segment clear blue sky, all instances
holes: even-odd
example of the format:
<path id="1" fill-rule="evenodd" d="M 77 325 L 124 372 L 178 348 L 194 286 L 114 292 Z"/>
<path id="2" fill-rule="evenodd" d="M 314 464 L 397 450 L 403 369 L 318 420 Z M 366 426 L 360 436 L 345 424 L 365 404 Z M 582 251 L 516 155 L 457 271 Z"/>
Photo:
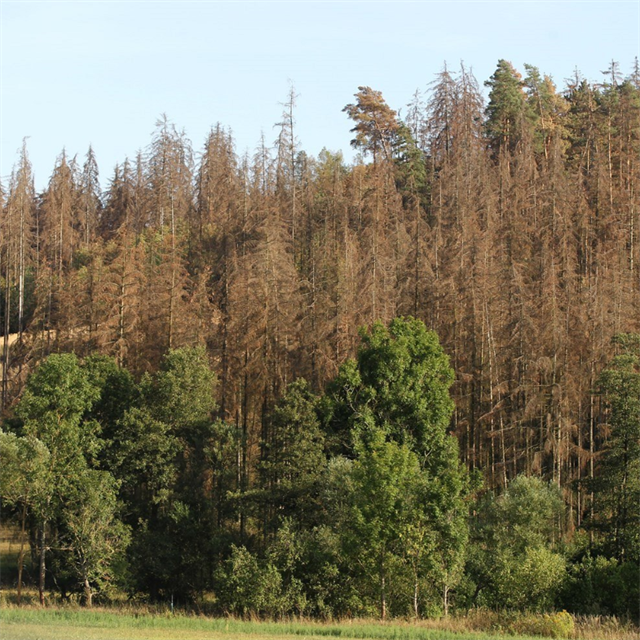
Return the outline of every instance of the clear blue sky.
<path id="1" fill-rule="evenodd" d="M 640 1 L 450 1 L 377 2 L 373 1 L 223 2 L 191 1 L 57 1 L 1 0 L 0 176 L 5 187 L 23 137 L 29 136 L 28 149 L 34 168 L 38 190 L 44 187 L 62 147 L 82 160 L 91 142 L 97 155 L 103 184 L 111 177 L 114 165 L 147 146 L 157 118 L 164 112 L 192 140 L 195 151 L 201 150 L 209 128 L 217 122 L 232 129 L 239 153 L 256 148 L 263 130 L 267 143 L 272 143 L 291 80 L 298 94 L 297 133 L 302 148 L 315 156 L 321 149 L 343 150 L 349 158 L 350 124 L 342 110 L 362 84 L 381 91 L 392 108 L 402 109 L 418 88 L 424 90 L 445 62 L 455 69 L 461 61 L 472 68 L 481 85 L 493 72 L 499 58 L 510 60 L 520 71 L 526 62 L 551 75 L 560 87 L 577 67 L 588 80 L 599 81 L 612 58 L 620 62 L 623 74 L 628 74 L 640 48 Z"/>

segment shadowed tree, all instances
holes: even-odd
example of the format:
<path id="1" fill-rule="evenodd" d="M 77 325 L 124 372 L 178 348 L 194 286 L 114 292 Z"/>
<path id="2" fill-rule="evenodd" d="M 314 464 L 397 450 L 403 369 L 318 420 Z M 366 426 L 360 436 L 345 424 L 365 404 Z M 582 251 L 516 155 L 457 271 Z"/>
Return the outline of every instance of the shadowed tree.
<path id="1" fill-rule="evenodd" d="M 596 504 L 594 517 L 590 525 L 599 531 L 607 551 L 621 561 L 640 561 L 640 371 L 640 334 L 618 334 L 613 341 L 619 351 L 599 377 L 599 388 L 605 399 L 607 411 L 605 415 L 608 434 L 597 464 L 597 479 L 593 482 Z"/>

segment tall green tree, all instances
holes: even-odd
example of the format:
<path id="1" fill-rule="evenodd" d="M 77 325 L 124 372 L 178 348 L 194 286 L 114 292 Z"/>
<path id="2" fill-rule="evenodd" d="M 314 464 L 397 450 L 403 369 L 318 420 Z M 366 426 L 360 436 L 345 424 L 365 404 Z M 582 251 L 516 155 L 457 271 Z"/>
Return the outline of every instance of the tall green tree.
<path id="1" fill-rule="evenodd" d="M 447 432 L 454 406 L 449 391 L 454 378 L 452 369 L 435 333 L 427 330 L 423 322 L 410 318 L 396 318 L 387 327 L 377 322 L 371 328 L 361 331 L 361 342 L 356 361 L 348 361 L 328 388 L 328 427 L 331 432 L 349 430 L 352 445 L 359 439 L 366 439 L 368 430 L 383 429 L 391 439 L 407 444 L 419 457 L 423 468 L 437 470 L 442 463 L 446 467 L 454 450 L 447 444 L 455 441 Z"/>
<path id="2" fill-rule="evenodd" d="M 50 489 L 38 504 L 37 521 L 37 553 L 39 557 L 39 589 L 40 603 L 44 604 L 47 545 L 47 533 L 55 530 L 56 520 L 61 517 L 66 499 L 76 484 L 81 481 L 82 475 L 97 454 L 100 446 L 97 430 L 97 423 L 84 421 L 85 414 L 98 398 L 98 392 L 74 354 L 53 354 L 44 361 L 30 377 L 16 410 L 16 415 L 23 422 L 22 433 L 25 437 L 39 440 L 49 452 L 46 471 Z"/>
<path id="3" fill-rule="evenodd" d="M 78 230 L 82 238 L 85 249 L 89 249 L 91 243 L 95 238 L 100 220 L 102 209 L 102 197 L 97 160 L 92 147 L 90 145 L 79 178 L 80 191 L 78 204 L 79 208 Z"/>
<path id="4" fill-rule="evenodd" d="M 184 348 L 168 351 L 159 370 L 154 376 L 146 376 L 141 383 L 141 405 L 128 411 L 120 423 L 121 432 L 131 434 L 121 449 L 123 478 L 128 484 L 128 493 L 136 495 L 136 508 L 129 517 L 138 516 L 140 520 L 134 533 L 129 555 L 132 566 L 133 586 L 157 598 L 173 594 L 180 599 L 192 598 L 211 587 L 217 562 L 231 541 L 223 526 L 235 516 L 227 498 L 235 477 L 235 438 L 232 428 L 212 418 L 216 408 L 214 393 L 215 377 L 204 348 Z"/>
<path id="5" fill-rule="evenodd" d="M 347 486 L 347 507 L 343 512 L 344 520 L 339 523 L 343 540 L 344 551 L 351 564 L 351 570 L 358 579 L 364 602 L 379 602 L 379 615 L 383 620 L 387 617 L 391 599 L 401 593 L 397 583 L 402 580 L 404 566 L 403 551 L 403 539 L 407 534 L 407 527 L 415 522 L 417 514 L 414 508 L 414 498 L 420 478 L 420 469 L 417 457 L 408 447 L 386 439 L 383 430 L 376 430 L 371 436 L 367 445 L 360 443 L 356 448 L 357 456 L 351 468 L 349 482 Z"/>
<path id="6" fill-rule="evenodd" d="M 595 480 L 593 484 L 595 499 L 593 525 L 601 532 L 606 551 L 621 561 L 640 561 L 640 334 L 619 334 L 612 340 L 619 352 L 600 375 L 598 385 L 606 405 L 606 418 L 607 433 L 605 444 L 597 464 Z"/>
<path id="7" fill-rule="evenodd" d="M 421 610 L 418 593 L 426 581 L 442 586 L 438 605 L 447 610 L 449 592 L 460 577 L 466 533 L 466 496 L 469 490 L 468 478 L 458 459 L 457 441 L 448 431 L 454 405 L 448 391 L 453 381 L 453 373 L 436 335 L 417 320 L 397 318 L 387 328 L 379 322 L 360 334 L 362 342 L 356 361 L 347 362 L 329 387 L 323 408 L 330 449 L 356 459 L 348 475 L 351 499 L 344 522 L 347 540 L 367 539 L 367 545 L 350 547 L 354 562 L 368 564 L 365 575 L 376 575 L 381 617 L 386 616 L 389 570 L 394 565 L 397 579 L 402 573 L 411 585 L 405 598 L 404 612 Z M 435 556 L 428 562 L 419 547 L 430 544 Z"/>
<path id="8" fill-rule="evenodd" d="M 496 154 L 502 151 L 513 152 L 527 130 L 531 115 L 527 103 L 522 78 L 509 61 L 500 59 L 493 75 L 485 84 L 489 89 L 489 100 L 486 110 L 486 132 L 491 146 Z"/>
<path id="9" fill-rule="evenodd" d="M 313 523 L 314 512 L 318 510 L 318 483 L 326 463 L 324 452 L 324 435 L 321 429 L 317 409 L 319 399 L 310 390 L 307 382 L 302 378 L 289 385 L 266 420 L 270 423 L 264 433 L 269 437 L 261 443 L 262 452 L 258 468 L 261 488 L 265 499 L 264 518 L 265 534 L 274 532 L 284 519 L 291 518 L 307 526 Z"/>

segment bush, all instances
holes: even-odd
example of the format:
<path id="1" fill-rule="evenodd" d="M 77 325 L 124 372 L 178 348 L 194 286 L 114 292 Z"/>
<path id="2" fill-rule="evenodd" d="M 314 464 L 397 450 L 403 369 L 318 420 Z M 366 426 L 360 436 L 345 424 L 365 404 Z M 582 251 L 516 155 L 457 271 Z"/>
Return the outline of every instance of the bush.
<path id="1" fill-rule="evenodd" d="M 285 583 L 282 574 L 276 565 L 268 559 L 262 559 L 253 554 L 244 547 L 237 547 L 233 544 L 231 556 L 227 561 L 225 569 L 219 577 L 221 586 L 218 596 L 221 604 L 228 613 L 244 616 L 258 616 L 268 618 L 280 618 L 286 615 L 301 615 L 305 613 L 307 604 L 302 584 L 298 579 L 292 578 Z"/>
<path id="2" fill-rule="evenodd" d="M 557 552 L 554 542 L 557 520 L 563 516 L 563 503 L 557 488 L 538 479 L 520 476 L 512 480 L 506 491 L 498 497 L 488 494 L 478 503 L 478 516 L 473 524 L 472 543 L 469 547 L 467 557 L 468 584 L 464 585 L 461 601 L 473 606 L 479 605 L 497 609 L 548 611 L 554 607 L 556 597 L 566 578 L 566 563 L 563 555 Z"/>
<path id="3" fill-rule="evenodd" d="M 274 617 L 280 613 L 281 576 L 273 565 L 262 562 L 244 547 L 237 547 L 233 544 L 231 556 L 226 563 L 225 571 L 221 577 L 221 586 L 219 597 L 221 603 L 229 613 L 244 616 L 251 615 L 263 615 Z"/>
<path id="4" fill-rule="evenodd" d="M 573 618 L 567 611 L 562 611 L 557 613 L 544 615 L 539 628 L 536 632 L 537 635 L 554 638 L 569 638 L 573 636 L 575 630 L 575 626 Z"/>
<path id="5" fill-rule="evenodd" d="M 595 557 L 587 555 L 578 562 L 570 566 L 568 576 L 560 597 L 561 605 L 576 614 L 598 615 L 629 616 L 637 621 L 640 619 L 639 603 L 640 599 L 640 567 L 634 562 L 620 563 L 614 559 L 601 556 Z"/>
<path id="6" fill-rule="evenodd" d="M 566 578 L 566 567 L 564 557 L 544 547 L 528 549 L 521 556 L 504 549 L 493 557 L 492 583 L 487 592 L 483 594 L 484 604 L 499 609 L 545 611 L 553 608 L 556 597 Z"/>
<path id="7" fill-rule="evenodd" d="M 483 609 L 476 609 L 467 617 L 468 627 L 476 631 L 480 631 L 491 634 L 527 636 L 537 636 L 555 638 L 572 638 L 575 632 L 575 624 L 573 616 L 565 611 L 549 614 L 526 613 L 513 611 L 499 611 Z"/>
<path id="8" fill-rule="evenodd" d="M 564 558 L 559 554 L 553 552 L 546 547 L 527 550 L 521 564 L 515 569 L 516 582 L 513 586 L 521 592 L 521 605 L 542 610 L 552 607 L 557 593 L 566 576 L 566 566 Z"/>

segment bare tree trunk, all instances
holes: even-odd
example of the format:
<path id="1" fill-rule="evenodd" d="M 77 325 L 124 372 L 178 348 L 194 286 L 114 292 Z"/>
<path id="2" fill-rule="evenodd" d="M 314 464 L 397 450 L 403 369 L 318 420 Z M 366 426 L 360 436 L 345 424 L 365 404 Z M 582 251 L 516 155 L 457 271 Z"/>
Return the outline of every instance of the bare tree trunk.
<path id="1" fill-rule="evenodd" d="M 23 201 L 20 211 L 20 224 L 19 247 L 19 271 L 18 275 L 19 281 L 18 319 L 18 330 L 20 342 L 22 342 L 24 309 L 24 292 L 25 270 L 25 253 L 24 242 L 25 228 L 24 207 L 24 203 Z"/>
<path id="2" fill-rule="evenodd" d="M 84 592 L 84 600 L 85 606 L 91 608 L 92 606 L 92 595 L 93 595 L 91 586 L 87 577 L 85 577 L 83 586 Z"/>
<path id="3" fill-rule="evenodd" d="M 176 253 L 175 222 L 174 199 L 172 193 L 171 200 L 171 277 L 169 303 L 169 324 L 168 347 L 170 350 L 173 346 L 174 338 L 175 293 L 176 281 Z"/>
<path id="4" fill-rule="evenodd" d="M 46 522 L 42 521 L 38 534 L 39 538 L 39 587 L 38 585 L 40 606 L 45 606 L 44 589 L 45 591 L 45 574 L 46 570 L 45 557 L 46 550 L 45 546 L 46 540 Z"/>
<path id="5" fill-rule="evenodd" d="M 24 558 L 25 539 L 26 527 L 26 516 L 27 508 L 26 501 L 23 505 L 21 519 L 21 531 L 20 548 L 18 560 L 18 569 L 17 592 L 17 604 L 21 605 L 22 581 Z"/>
<path id="6" fill-rule="evenodd" d="M 123 366 L 124 362 L 124 347 L 125 325 L 125 298 L 126 292 L 125 269 L 123 264 L 123 270 L 121 275 L 118 308 L 118 342 L 119 346 L 118 353 L 118 362 L 119 366 Z"/>
<path id="7" fill-rule="evenodd" d="M 6 257 L 7 255 L 5 274 L 6 283 L 5 290 L 5 304 L 4 315 L 3 338 L 2 365 L 2 401 L 0 406 L 3 408 L 7 405 L 8 401 L 9 368 L 10 352 L 9 338 L 10 330 L 10 315 L 11 307 L 10 303 L 11 295 L 9 267 L 9 251 L 7 247 Z"/>

